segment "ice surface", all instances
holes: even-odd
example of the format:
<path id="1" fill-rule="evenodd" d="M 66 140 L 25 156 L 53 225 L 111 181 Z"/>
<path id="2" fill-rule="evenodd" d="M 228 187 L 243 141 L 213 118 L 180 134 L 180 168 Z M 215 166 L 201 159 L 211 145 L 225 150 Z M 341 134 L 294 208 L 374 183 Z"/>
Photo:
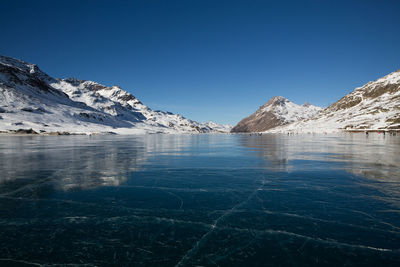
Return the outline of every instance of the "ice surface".
<path id="1" fill-rule="evenodd" d="M 344 134 L 340 135 L 268 135 L 258 136 L 236 135 L 192 135 L 84 136 L 45 136 L 31 137 L 3 136 L 0 141 L 0 265 L 81 265 L 92 266 L 107 265 L 130 266 L 196 266 L 217 265 L 222 266 L 287 265 L 308 266 L 375 265 L 395 266 L 400 263 L 400 180 L 399 156 L 400 136 Z"/>

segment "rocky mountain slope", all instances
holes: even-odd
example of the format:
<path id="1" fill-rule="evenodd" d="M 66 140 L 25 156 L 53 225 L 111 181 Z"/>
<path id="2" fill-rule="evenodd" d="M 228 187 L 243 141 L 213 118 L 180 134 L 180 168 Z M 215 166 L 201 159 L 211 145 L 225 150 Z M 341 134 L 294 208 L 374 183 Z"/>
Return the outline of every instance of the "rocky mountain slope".
<path id="1" fill-rule="evenodd" d="M 256 112 L 242 120 L 234 127 L 232 128 L 231 132 L 235 133 L 242 132 L 262 132 L 274 128 L 278 126 L 284 125 L 303 119 L 312 117 L 322 110 L 322 108 L 314 106 L 308 103 L 306 103 L 300 106 L 281 96 L 277 96 L 271 98 L 268 102 L 260 107 Z"/>
<path id="2" fill-rule="evenodd" d="M 400 129 L 400 69 L 388 75 L 373 82 L 370 82 L 361 87 L 357 88 L 353 91 L 325 109 L 312 118 L 296 122 L 286 126 L 275 128 L 268 132 L 296 132 L 300 133 L 315 132 L 337 132 L 345 130 L 349 131 L 356 130 L 381 130 Z"/>
<path id="3" fill-rule="evenodd" d="M 36 132 L 73 132 L 77 133 L 108 132 L 127 134 L 155 132 L 172 133 L 196 133 L 229 132 L 230 126 L 211 123 L 200 123 L 185 118 L 177 114 L 160 111 L 155 111 L 142 104 L 136 97 L 116 86 L 108 87 L 92 81 L 86 81 L 75 79 L 55 79 L 42 72 L 36 65 L 0 55 L 0 131 L 5 131 L 31 128 Z"/>

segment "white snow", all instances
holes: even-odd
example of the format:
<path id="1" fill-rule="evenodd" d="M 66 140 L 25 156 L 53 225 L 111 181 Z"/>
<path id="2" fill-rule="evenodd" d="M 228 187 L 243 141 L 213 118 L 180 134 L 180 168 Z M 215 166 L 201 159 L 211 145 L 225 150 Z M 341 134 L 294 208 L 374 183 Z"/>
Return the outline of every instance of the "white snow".
<path id="1" fill-rule="evenodd" d="M 374 130 L 395 128 L 399 128 L 400 124 L 393 121 L 393 119 L 400 119 L 400 71 L 397 71 L 379 79 L 374 82 L 370 82 L 363 86 L 356 89 L 345 97 L 347 99 L 341 101 L 353 100 L 359 98 L 361 102 L 351 107 L 347 108 L 336 109 L 334 104 L 324 110 L 313 118 L 299 121 L 283 126 L 272 129 L 266 132 L 273 133 L 331 133 L 340 132 L 346 130 Z M 388 92 L 376 97 L 368 95 L 375 90 L 378 90 L 390 84 L 397 88 L 392 92 Z"/>
<path id="2" fill-rule="evenodd" d="M 228 125 L 221 125 L 213 122 L 201 123 L 185 118 L 180 115 L 162 111 L 156 111 L 149 108 L 132 95 L 117 86 L 105 86 L 92 81 L 85 81 L 74 79 L 54 79 L 43 72 L 35 65 L 11 58 L 0 56 L 0 131 L 5 131 L 31 128 L 37 132 L 43 131 L 47 132 L 98 133 L 114 132 L 120 134 L 164 133 L 206 133 L 229 132 L 232 127 Z M 381 129 L 400 128 L 400 70 L 399 70 L 356 89 L 336 103 L 325 109 L 308 104 L 298 105 L 282 97 L 274 97 L 264 105 L 256 112 L 256 116 L 263 116 L 266 112 L 270 112 L 283 120 L 287 125 L 277 127 L 267 131 L 273 133 L 328 133 L 359 129 Z M 386 86 L 390 86 L 391 90 L 378 96 L 370 95 Z M 349 103 L 356 100 L 356 105 L 350 106 L 338 107 L 337 103 Z"/>
<path id="3" fill-rule="evenodd" d="M 35 65 L 11 58 L 0 56 L 0 131 L 5 131 L 31 128 L 37 132 L 43 131 L 48 132 L 92 133 L 111 132 L 122 134 L 165 133 L 206 133 L 229 132 L 231 127 L 212 123 L 201 123 L 187 119 L 179 115 L 161 111 L 154 111 L 143 104 L 132 95 L 117 86 L 108 87 L 91 81 L 83 81 L 75 79 L 54 79 L 45 74 Z"/>
<path id="4" fill-rule="evenodd" d="M 285 123 L 289 123 L 303 119 L 312 117 L 319 113 L 323 109 L 320 107 L 314 106 L 310 104 L 298 105 L 287 99 L 280 96 L 271 98 L 265 105 L 263 105 L 260 109 L 259 113 L 260 115 L 265 112 L 271 112 L 279 118 L 283 119 Z"/>

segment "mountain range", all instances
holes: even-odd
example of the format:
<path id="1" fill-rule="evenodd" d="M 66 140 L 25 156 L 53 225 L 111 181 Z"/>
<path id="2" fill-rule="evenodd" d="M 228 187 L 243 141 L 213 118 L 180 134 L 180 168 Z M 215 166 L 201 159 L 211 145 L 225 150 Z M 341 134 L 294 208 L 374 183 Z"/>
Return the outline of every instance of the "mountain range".
<path id="1" fill-rule="evenodd" d="M 152 110 L 131 94 L 117 86 L 107 86 L 91 81 L 78 80 L 73 78 L 63 79 L 58 79 L 51 77 L 39 69 L 37 65 L 0 55 L 0 131 L 7 132 L 17 131 L 21 129 L 33 129 L 28 132 L 45 133 L 114 133 L 127 134 L 150 133 L 202 133 L 229 132 L 232 126 L 222 125 L 211 122 L 205 123 L 200 123 L 169 112 Z"/>
<path id="2" fill-rule="evenodd" d="M 274 96 L 254 113 L 240 121 L 235 127 L 210 122 L 200 123 L 169 112 L 152 110 L 131 94 L 118 86 L 106 86 L 93 81 L 86 81 L 73 78 L 59 79 L 51 77 L 39 69 L 37 65 L 0 55 L 0 132 L 21 132 L 51 134 L 58 133 L 108 133 L 129 134 L 152 133 L 225 133 L 258 132 L 281 133 L 322 133 L 346 131 L 385 130 L 400 130 L 400 70 L 396 71 L 356 89 L 325 109 L 308 103 L 298 105 L 281 96 Z"/>
<path id="3" fill-rule="evenodd" d="M 269 131 L 275 133 L 289 132 L 304 133 L 325 133 L 345 131 L 366 131 L 371 130 L 375 131 L 386 130 L 400 130 L 400 69 L 383 77 L 375 81 L 369 82 L 363 86 L 356 88 L 350 93 L 309 119 L 300 120 L 290 124 L 274 128 Z"/>
<path id="4" fill-rule="evenodd" d="M 232 128 L 232 132 L 258 132 L 281 133 L 328 133 L 346 131 L 365 131 L 372 130 L 376 131 L 385 130 L 396 130 L 400 129 L 400 69 L 383 77 L 373 82 L 369 82 L 363 86 L 355 89 L 350 93 L 345 96 L 325 109 L 311 105 L 307 103 L 300 106 L 282 97 L 273 97 L 265 104 L 259 108 L 256 112 L 240 121 L 236 126 Z"/>

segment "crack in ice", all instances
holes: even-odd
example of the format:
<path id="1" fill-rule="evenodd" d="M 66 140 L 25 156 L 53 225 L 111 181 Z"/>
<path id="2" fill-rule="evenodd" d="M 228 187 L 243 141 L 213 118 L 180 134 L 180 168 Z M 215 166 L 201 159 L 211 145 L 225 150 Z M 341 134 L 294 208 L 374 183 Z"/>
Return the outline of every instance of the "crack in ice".
<path id="1" fill-rule="evenodd" d="M 235 205 L 230 209 L 224 212 L 221 216 L 217 218 L 211 226 L 211 227 L 210 231 L 206 232 L 195 244 L 181 259 L 175 266 L 176 267 L 184 265 L 192 256 L 194 254 L 195 254 L 201 245 L 208 237 L 208 236 L 212 234 L 217 227 L 219 222 L 223 219 L 237 210 L 237 208 L 243 205 L 249 201 L 253 196 L 257 194 L 258 191 L 262 189 L 265 184 L 265 178 L 264 178 L 260 186 L 255 189 L 248 197 L 248 198 L 241 202 Z"/>

